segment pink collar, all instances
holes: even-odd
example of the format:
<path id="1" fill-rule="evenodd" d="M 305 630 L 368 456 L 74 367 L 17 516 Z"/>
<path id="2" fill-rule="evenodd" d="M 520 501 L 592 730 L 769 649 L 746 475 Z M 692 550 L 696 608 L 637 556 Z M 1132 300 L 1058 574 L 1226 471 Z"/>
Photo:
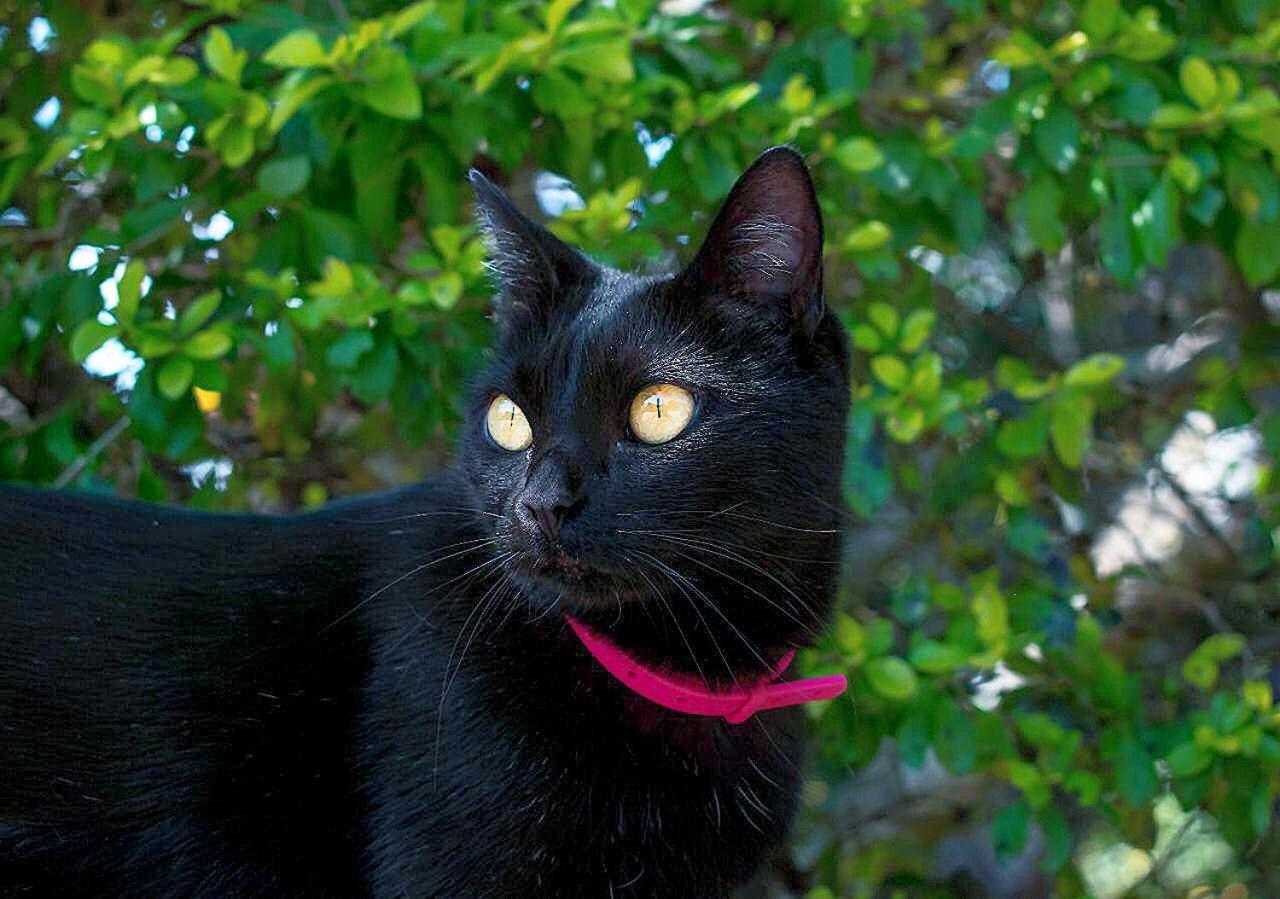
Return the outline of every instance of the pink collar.
<path id="1" fill-rule="evenodd" d="M 843 693 L 848 686 L 844 675 L 831 675 L 794 681 L 777 682 L 793 659 L 794 649 L 784 654 L 768 677 L 747 688 L 712 691 L 692 678 L 660 673 L 639 662 L 603 635 L 571 616 L 565 615 L 569 626 L 594 658 L 616 679 L 637 694 L 667 709 L 688 714 L 723 718 L 730 724 L 742 723 L 759 711 L 830 699 Z"/>

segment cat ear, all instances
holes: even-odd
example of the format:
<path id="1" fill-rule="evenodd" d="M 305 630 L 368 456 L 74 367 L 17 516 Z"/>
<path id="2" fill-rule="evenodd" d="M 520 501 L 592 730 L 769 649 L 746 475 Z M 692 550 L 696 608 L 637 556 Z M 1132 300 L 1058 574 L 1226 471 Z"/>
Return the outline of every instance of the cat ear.
<path id="1" fill-rule="evenodd" d="M 784 303 L 786 311 L 807 336 L 812 336 L 823 314 L 822 279 L 823 228 L 815 191 L 802 156 L 791 148 L 774 147 L 761 154 L 735 184 L 711 226 L 702 247 L 682 277 L 694 277 L 703 289 L 746 300 L 771 300 Z"/>
<path id="2" fill-rule="evenodd" d="M 473 167 L 468 175 L 476 197 L 479 222 L 489 245 L 488 267 L 495 273 L 500 291 L 496 310 L 500 319 L 515 314 L 524 314 L 544 308 L 563 290 L 583 279 L 591 272 L 592 264 L 574 249 L 519 211 L 502 190 Z"/>

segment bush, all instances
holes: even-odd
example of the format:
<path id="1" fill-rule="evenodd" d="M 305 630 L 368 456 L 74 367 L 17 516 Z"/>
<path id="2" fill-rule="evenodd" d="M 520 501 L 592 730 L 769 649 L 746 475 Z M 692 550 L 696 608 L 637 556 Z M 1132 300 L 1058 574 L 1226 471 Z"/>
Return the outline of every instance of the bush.
<path id="1" fill-rule="evenodd" d="M 82 7 L 48 2 L 0 30 L 4 104 L 0 125 L 0 476 L 222 509 L 285 510 L 414 478 L 439 465 L 459 416 L 459 389 L 488 341 L 487 282 L 462 174 L 474 164 L 550 214 L 556 232 L 617 266 L 671 265 L 746 164 L 768 144 L 792 142 L 813 164 L 827 224 L 828 296 L 859 349 L 846 490 L 855 517 L 843 610 L 808 668 L 850 672 L 853 698 L 815 711 L 815 767 L 796 859 L 822 885 L 810 895 L 872 895 L 880 883 L 935 893 L 967 880 L 993 896 L 1002 876 L 1063 895 L 1180 895 L 1197 883 L 1278 894 L 1275 799 L 1280 780 L 1276 457 L 1280 452 L 1280 12 L 1278 1 L 983 3 L 971 0 L 552 1 L 261 4 L 245 0 Z"/>

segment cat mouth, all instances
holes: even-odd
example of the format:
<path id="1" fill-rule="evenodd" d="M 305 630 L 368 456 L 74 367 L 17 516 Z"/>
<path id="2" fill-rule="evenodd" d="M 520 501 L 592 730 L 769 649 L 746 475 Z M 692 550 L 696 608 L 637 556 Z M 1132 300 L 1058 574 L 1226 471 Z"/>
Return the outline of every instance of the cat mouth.
<path id="1" fill-rule="evenodd" d="M 580 560 L 561 551 L 555 551 L 544 556 L 540 562 L 536 563 L 537 567 L 555 575 L 575 580 L 581 580 L 593 573 L 592 569 Z"/>

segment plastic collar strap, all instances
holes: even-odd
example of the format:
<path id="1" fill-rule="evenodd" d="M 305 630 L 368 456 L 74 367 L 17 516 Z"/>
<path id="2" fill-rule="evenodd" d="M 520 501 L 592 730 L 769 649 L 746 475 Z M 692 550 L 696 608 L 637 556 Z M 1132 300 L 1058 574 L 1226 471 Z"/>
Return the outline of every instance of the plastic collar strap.
<path id="1" fill-rule="evenodd" d="M 769 677 L 747 688 L 713 691 L 691 678 L 661 673 L 642 664 L 604 636 L 573 617 L 565 615 L 569 626 L 594 658 L 616 679 L 635 693 L 666 709 L 688 714 L 723 718 L 730 724 L 742 723 L 759 711 L 784 707 L 833 698 L 847 690 L 847 680 L 842 674 L 782 682 L 778 680 L 794 658 L 794 649 L 783 655 Z"/>

